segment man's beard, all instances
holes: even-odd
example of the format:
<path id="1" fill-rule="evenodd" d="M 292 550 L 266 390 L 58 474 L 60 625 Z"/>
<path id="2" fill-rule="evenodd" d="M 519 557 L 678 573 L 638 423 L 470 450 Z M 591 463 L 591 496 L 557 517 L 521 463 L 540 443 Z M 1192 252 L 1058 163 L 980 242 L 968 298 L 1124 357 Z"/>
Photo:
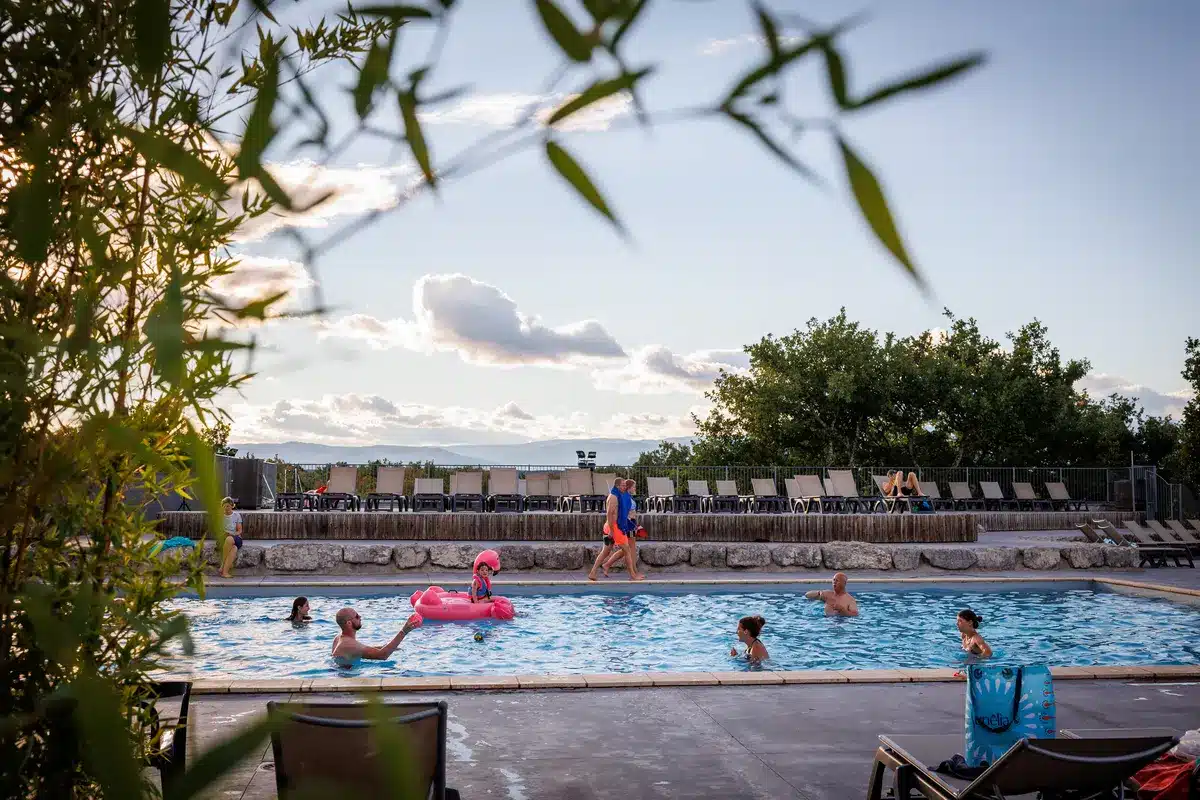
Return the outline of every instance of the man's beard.
<path id="1" fill-rule="evenodd" d="M 362 625 L 362 624 L 361 620 L 357 620 L 353 622 L 353 629 L 357 631 L 361 629 Z"/>

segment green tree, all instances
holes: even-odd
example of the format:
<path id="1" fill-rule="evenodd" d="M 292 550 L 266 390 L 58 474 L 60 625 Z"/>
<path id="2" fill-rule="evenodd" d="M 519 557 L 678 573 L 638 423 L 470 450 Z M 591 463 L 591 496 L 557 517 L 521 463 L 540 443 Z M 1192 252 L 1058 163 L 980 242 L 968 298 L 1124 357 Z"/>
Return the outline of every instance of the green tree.
<path id="1" fill-rule="evenodd" d="M 200 435 L 204 443 L 217 455 L 230 456 L 236 456 L 238 449 L 227 446 L 231 428 L 227 421 L 218 419 L 209 427 L 203 430 Z"/>
<path id="2" fill-rule="evenodd" d="M 1186 405 L 1183 412 L 1179 433 L 1178 468 L 1179 478 L 1195 489 L 1200 490 L 1200 339 L 1189 337 L 1185 344 L 1185 362 L 1181 373 L 1191 388 L 1193 396 Z"/>
<path id="3" fill-rule="evenodd" d="M 632 466 L 639 467 L 653 467 L 686 465 L 692 462 L 693 455 L 690 445 L 682 444 L 663 440 L 655 450 L 641 453 Z"/>

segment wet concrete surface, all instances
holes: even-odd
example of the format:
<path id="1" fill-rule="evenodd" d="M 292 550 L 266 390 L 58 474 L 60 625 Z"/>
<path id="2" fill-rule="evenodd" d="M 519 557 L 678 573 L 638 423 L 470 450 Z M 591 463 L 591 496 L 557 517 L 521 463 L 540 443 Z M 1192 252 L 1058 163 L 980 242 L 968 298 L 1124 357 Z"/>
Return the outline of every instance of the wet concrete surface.
<path id="1" fill-rule="evenodd" d="M 802 798 L 808 800 L 841 800 L 864 796 L 878 736 L 883 733 L 954 733 L 963 730 L 964 687 L 962 683 L 887 685 L 826 685 L 385 695 L 392 702 L 446 699 L 450 707 L 447 782 L 466 798 L 493 798 L 497 800 L 675 798 Z M 1056 685 L 1059 728 L 1130 728 L 1166 726 L 1182 731 L 1200 727 L 1200 684 L 1060 681 Z M 284 695 L 200 696 L 193 701 L 189 746 L 191 760 L 265 712 L 266 702 Z M 270 744 L 257 747 L 207 797 L 254 800 L 277 797 Z M 346 702 L 352 695 L 309 695 L 293 700 Z"/>

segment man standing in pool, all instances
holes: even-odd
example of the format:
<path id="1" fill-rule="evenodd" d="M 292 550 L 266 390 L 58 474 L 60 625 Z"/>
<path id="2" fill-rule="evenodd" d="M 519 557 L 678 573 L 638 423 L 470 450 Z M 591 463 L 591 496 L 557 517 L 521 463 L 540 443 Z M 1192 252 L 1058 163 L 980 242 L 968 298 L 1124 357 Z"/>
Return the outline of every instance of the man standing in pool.
<path id="1" fill-rule="evenodd" d="M 804 595 L 806 599 L 823 601 L 825 605 L 825 612 L 827 616 L 841 616 L 854 617 L 858 615 L 857 601 L 846 590 L 848 578 L 844 573 L 838 572 L 833 577 L 833 590 L 818 590 L 808 592 Z"/>
<path id="2" fill-rule="evenodd" d="M 364 645 L 357 640 L 356 634 L 362 625 L 361 617 L 353 608 L 345 607 L 338 611 L 335 618 L 341 632 L 333 640 L 332 655 L 342 666 L 351 666 L 360 659 L 387 660 L 411 630 L 421 626 L 422 620 L 419 614 L 413 614 L 398 633 L 388 644 L 381 647 L 375 647 Z"/>

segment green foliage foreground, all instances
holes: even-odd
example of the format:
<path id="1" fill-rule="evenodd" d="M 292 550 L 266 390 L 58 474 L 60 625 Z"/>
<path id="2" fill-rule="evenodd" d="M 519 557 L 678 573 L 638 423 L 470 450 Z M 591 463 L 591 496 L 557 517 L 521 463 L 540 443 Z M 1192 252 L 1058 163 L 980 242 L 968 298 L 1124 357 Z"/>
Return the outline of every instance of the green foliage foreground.
<path id="1" fill-rule="evenodd" d="M 186 622 L 164 603 L 183 587 L 203 592 L 200 557 L 152 558 L 156 531 L 132 498 L 175 490 L 199 492 L 216 514 L 212 448 L 225 445 L 216 399 L 250 377 L 232 358 L 252 345 L 245 332 L 278 314 L 280 295 L 239 302 L 220 291 L 238 265 L 230 246 L 239 227 L 260 214 L 301 212 L 330 198 L 281 185 L 268 160 L 302 156 L 327 165 L 359 138 L 399 144 L 421 172 L 403 199 L 431 192 L 524 149 L 536 149 L 581 201 L 624 232 L 624 221 L 571 150 L 565 124 L 574 115 L 621 92 L 633 95 L 639 125 L 717 118 L 734 126 L 800 176 L 817 180 L 786 144 L 809 129 L 833 135 L 853 198 L 872 234 L 906 272 L 921 279 L 876 175 L 840 127 L 840 118 L 958 76 L 982 62 L 975 54 L 865 92 L 851 86 L 840 42 L 850 23 L 825 28 L 750 6 L 762 41 L 762 58 L 707 106 L 657 113 L 644 107 L 640 90 L 658 65 L 629 63 L 624 46 L 651 4 L 648 0 L 585 0 L 566 9 L 554 0 L 535 0 L 532 11 L 562 58 L 542 96 L 516 123 L 441 161 L 421 124 L 422 111 L 457 98 L 463 87 L 438 86 L 436 65 L 455 12 L 455 3 L 378 4 L 325 17 L 311 4 L 198 0 L 0 0 L 0 508 L 0 797 L 138 797 L 154 793 L 139 769 L 148 749 L 147 680 L 173 638 L 186 647 Z M 203 757 L 169 796 L 192 797 L 263 740 L 269 730 L 260 724 Z M 834 107 L 825 114 L 794 114 L 783 78 L 806 60 L 824 66 Z M 308 264 L 379 216 L 372 212 L 317 242 L 290 230 Z M 314 90 L 313 72 L 332 64 L 353 78 L 346 92 Z M 422 47 L 400 46 L 410 30 Z"/>
<path id="2" fill-rule="evenodd" d="M 1131 455 L 1138 464 L 1156 464 L 1175 479 L 1196 480 L 1196 455 L 1200 453 L 1200 411 L 1194 398 L 1186 407 L 1182 425 L 1168 417 L 1147 416 L 1134 400 L 1117 395 L 1096 399 L 1074 387 L 1091 369 L 1087 360 L 1063 359 L 1042 323 L 1031 321 L 1001 342 L 982 334 L 974 319 L 958 319 L 947 310 L 948 330 L 910 336 L 882 335 L 848 319 L 844 311 L 827 321 L 810 320 L 805 328 L 781 337 L 768 336 L 746 348 L 751 360 L 749 372 L 723 374 L 708 395 L 714 409 L 698 423 L 699 435 L 692 447 L 667 442 L 638 461 L 644 466 L 767 464 L 854 466 L 1087 466 L 1129 464 Z M 1189 339 L 1184 377 L 1200 392 L 1200 340 Z"/>

